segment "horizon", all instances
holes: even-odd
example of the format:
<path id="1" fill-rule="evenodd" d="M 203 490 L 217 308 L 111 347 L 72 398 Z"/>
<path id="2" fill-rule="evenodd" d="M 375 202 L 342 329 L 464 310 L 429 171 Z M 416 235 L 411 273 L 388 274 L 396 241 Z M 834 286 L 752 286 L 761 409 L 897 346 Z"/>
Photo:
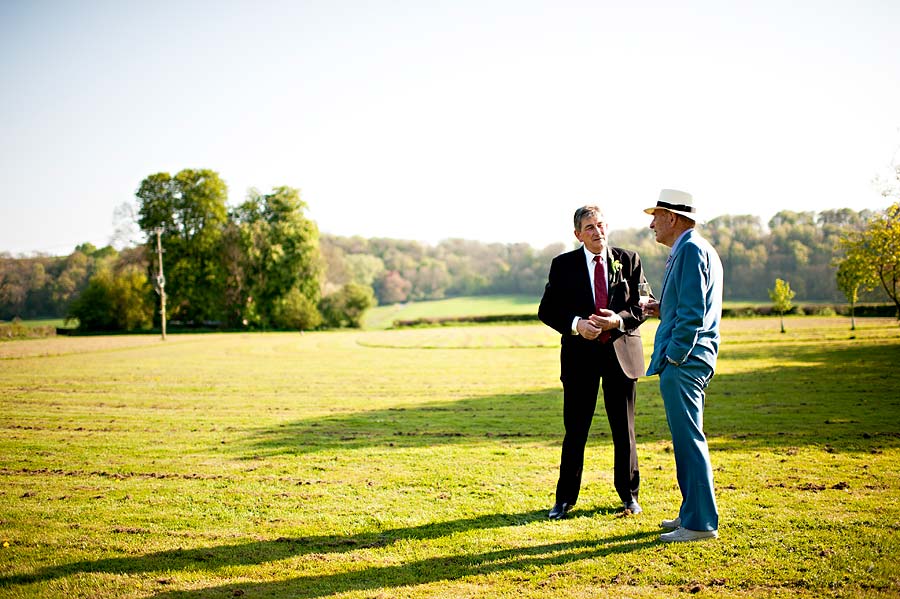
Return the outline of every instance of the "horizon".
<path id="1" fill-rule="evenodd" d="M 552 241 L 543 245 L 537 245 L 524 241 L 507 241 L 472 239 L 464 237 L 447 237 L 434 242 L 405 237 L 387 237 L 378 235 L 367 237 L 355 234 L 337 234 L 319 230 L 319 234 L 348 239 L 360 237 L 365 240 L 382 239 L 405 242 L 415 242 L 433 248 L 445 242 L 456 240 L 481 243 L 488 245 L 494 244 L 513 245 L 524 243 L 537 250 L 542 250 L 554 244 L 561 244 L 567 248 L 581 245 L 570 231 L 571 240 L 564 240 Z M 90 240 L 86 240 L 73 245 L 69 251 L 63 254 L 56 254 L 38 251 L 12 253 L 7 250 L 0 249 L 0 256 L 7 255 L 15 259 L 23 259 L 45 257 L 65 257 L 74 252 L 78 246 L 89 243 L 100 249 L 111 247 L 119 251 L 150 242 L 150 240 L 138 241 L 126 245 L 109 243 L 97 244 Z M 858 212 L 866 210 L 884 211 L 890 204 L 883 208 L 873 209 L 866 208 L 856 209 L 849 207 L 830 208 L 816 211 L 810 210 L 803 211 L 784 208 L 778 212 L 811 213 L 817 216 L 826 211 L 848 209 Z M 771 230 L 768 225 L 769 221 L 778 213 L 774 213 L 768 220 L 752 214 L 721 214 L 712 219 L 723 217 L 729 217 L 750 216 L 758 219 L 764 234 L 768 234 Z M 617 231 L 628 233 L 645 230 L 650 237 L 650 226 L 622 228 L 611 228 L 609 232 L 610 241 L 614 241 Z M 697 222 L 696 228 L 702 232 L 704 227 L 709 221 Z M 646 214 L 648 226 L 651 218 Z"/>

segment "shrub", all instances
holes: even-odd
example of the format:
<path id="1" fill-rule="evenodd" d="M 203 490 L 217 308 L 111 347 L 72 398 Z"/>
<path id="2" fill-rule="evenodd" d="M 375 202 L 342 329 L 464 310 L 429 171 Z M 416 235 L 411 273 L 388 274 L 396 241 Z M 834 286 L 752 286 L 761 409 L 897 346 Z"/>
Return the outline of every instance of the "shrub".
<path id="1" fill-rule="evenodd" d="M 131 265 L 116 274 L 110 269 L 104 269 L 93 275 L 83 293 L 72 302 L 67 318 L 77 318 L 79 322 L 79 329 L 97 331 L 132 330 L 151 327 L 154 306 L 151 300 L 149 283 L 146 275 L 139 267 Z"/>
<path id="2" fill-rule="evenodd" d="M 370 287 L 354 283 L 349 283 L 336 292 L 325 297 L 320 301 L 319 308 L 326 326 L 335 328 L 344 327 L 359 328 L 365 311 L 376 304 L 374 293 Z"/>
<path id="3" fill-rule="evenodd" d="M 31 326 L 22 323 L 21 319 L 15 317 L 11 323 L 0 323 L 0 339 L 15 339 L 36 338 L 51 337 L 56 335 L 57 327 L 50 325 L 45 325 Z"/>
<path id="4" fill-rule="evenodd" d="M 322 317 L 313 301 L 295 288 L 275 302 L 273 309 L 273 327 L 298 330 L 309 330 L 317 328 L 322 322 Z"/>

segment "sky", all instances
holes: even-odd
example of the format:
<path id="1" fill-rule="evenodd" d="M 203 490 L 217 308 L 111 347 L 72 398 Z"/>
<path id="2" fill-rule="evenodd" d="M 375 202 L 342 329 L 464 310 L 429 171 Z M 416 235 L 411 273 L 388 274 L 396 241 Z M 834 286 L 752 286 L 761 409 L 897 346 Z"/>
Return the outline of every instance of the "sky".
<path id="1" fill-rule="evenodd" d="M 543 246 L 573 240 L 571 216 L 578 205 L 600 204 L 613 230 L 648 226 L 644 208 L 654 205 L 661 187 L 692 192 L 701 221 L 723 214 L 754 214 L 765 223 L 779 210 L 882 209 L 890 204 L 873 181 L 887 178 L 900 155 L 900 3 L 895 0 L 759 0 L 754 2 L 645 0 L 639 4 L 598 0 L 397 0 L 195 1 L 0 0 L 0 253 L 66 255 L 82 242 L 103 246 L 113 240 L 116 208 L 131 203 L 142 179 L 152 174 L 199 167 L 216 170 L 229 187 L 229 206 L 242 202 L 251 187 L 266 192 L 281 184 L 300 189 L 310 216 L 325 234 L 419 240 L 431 244 L 450 238 Z"/>

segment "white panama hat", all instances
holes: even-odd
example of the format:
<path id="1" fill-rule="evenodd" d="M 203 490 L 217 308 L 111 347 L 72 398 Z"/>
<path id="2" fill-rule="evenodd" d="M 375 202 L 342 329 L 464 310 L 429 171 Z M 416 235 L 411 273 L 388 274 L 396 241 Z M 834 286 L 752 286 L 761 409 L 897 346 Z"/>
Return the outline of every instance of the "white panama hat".
<path id="1" fill-rule="evenodd" d="M 666 210 L 686 217 L 694 221 L 698 220 L 696 209 L 693 204 L 693 199 L 691 194 L 682 191 L 671 189 L 661 189 L 657 205 L 645 209 L 644 212 L 652 215 L 656 209 Z"/>

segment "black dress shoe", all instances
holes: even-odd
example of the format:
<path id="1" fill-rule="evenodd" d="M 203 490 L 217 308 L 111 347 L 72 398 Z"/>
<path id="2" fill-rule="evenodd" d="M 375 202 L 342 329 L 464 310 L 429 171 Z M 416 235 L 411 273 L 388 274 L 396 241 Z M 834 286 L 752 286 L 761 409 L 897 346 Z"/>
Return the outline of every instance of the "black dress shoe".
<path id="1" fill-rule="evenodd" d="M 564 502 L 562 503 L 556 502 L 547 516 L 551 519 L 560 519 L 564 518 L 566 514 L 574 508 L 573 504 L 566 503 Z"/>
<path id="2" fill-rule="evenodd" d="M 629 502 L 624 502 L 624 512 L 634 515 L 640 514 L 643 510 L 637 501 L 633 500 Z"/>

